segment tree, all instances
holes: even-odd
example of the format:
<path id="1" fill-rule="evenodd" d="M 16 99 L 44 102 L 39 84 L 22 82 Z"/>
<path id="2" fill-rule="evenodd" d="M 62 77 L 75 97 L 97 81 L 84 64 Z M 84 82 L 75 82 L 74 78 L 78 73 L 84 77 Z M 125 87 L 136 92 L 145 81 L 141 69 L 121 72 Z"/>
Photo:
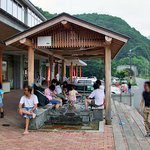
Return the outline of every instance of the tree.
<path id="1" fill-rule="evenodd" d="M 129 75 L 129 71 L 127 70 L 123 70 L 115 72 L 114 76 L 115 74 L 115 78 L 116 77 L 120 79 L 121 80 Z"/>

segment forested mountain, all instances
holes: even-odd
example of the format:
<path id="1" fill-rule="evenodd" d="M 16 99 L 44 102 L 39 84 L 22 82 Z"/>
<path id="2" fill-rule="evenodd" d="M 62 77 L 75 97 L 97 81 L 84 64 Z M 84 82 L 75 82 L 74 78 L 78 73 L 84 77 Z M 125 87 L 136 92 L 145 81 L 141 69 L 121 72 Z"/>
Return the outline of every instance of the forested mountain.
<path id="1" fill-rule="evenodd" d="M 138 67 L 139 73 L 144 75 L 145 73 L 145 67 L 149 68 L 148 63 L 150 60 L 150 40 L 142 35 L 141 34 L 141 33 L 134 28 L 133 28 L 126 22 L 120 18 L 108 15 L 102 14 L 93 13 L 91 14 L 80 14 L 74 15 L 74 16 L 84 20 L 100 26 L 108 29 L 125 35 L 130 37 L 130 40 L 113 61 L 112 64 L 112 72 L 113 74 L 116 70 L 116 67 L 121 64 L 129 64 L 129 50 L 132 49 L 133 49 L 132 57 L 133 59 L 132 64 L 136 65 Z M 83 73 L 85 76 L 90 75 L 97 76 L 98 78 L 102 78 L 103 76 L 103 63 L 101 60 L 97 60 L 89 61 L 89 60 L 85 62 L 87 62 L 89 67 L 85 67 L 87 68 L 83 69 Z M 58 14 L 50 14 L 49 12 L 45 11 L 44 11 L 40 8 L 38 8 L 44 16 L 48 19 L 49 19 L 57 15 Z M 91 65 L 93 69 L 92 74 L 90 69 L 90 67 L 91 69 Z M 99 69 L 96 68 L 98 67 Z"/>

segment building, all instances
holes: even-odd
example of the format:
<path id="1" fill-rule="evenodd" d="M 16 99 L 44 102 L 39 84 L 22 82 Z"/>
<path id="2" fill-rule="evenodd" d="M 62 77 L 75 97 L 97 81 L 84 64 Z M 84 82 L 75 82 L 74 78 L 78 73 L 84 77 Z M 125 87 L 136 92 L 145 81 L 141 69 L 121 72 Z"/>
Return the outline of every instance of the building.
<path id="1" fill-rule="evenodd" d="M 36 8 L 29 0 L 0 0 L 0 49 L 0 53 L 3 53 L 2 62 L 2 66 L 3 70 L 2 75 L 4 87 L 3 87 L 5 91 L 9 91 L 9 87 L 12 89 L 18 89 L 23 88 L 23 84 L 26 80 L 26 74 L 27 66 L 26 68 L 27 59 L 26 55 L 23 53 L 18 53 L 18 52 L 20 48 L 15 48 L 11 46 L 5 47 L 1 42 L 11 36 L 27 29 L 30 27 L 34 26 L 44 21 L 46 21 L 46 19 Z M 35 68 L 39 69 L 39 59 L 40 58 L 36 57 L 35 64 Z M 38 72 L 38 71 L 39 70 L 35 71 Z"/>

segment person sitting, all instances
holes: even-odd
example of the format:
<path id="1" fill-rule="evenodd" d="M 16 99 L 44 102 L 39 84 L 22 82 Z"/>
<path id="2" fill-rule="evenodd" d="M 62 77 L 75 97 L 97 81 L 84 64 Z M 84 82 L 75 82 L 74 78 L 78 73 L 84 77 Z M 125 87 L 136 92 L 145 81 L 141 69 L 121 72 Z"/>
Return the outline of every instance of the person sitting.
<path id="1" fill-rule="evenodd" d="M 71 87 L 71 90 L 69 91 L 68 102 L 69 100 L 69 105 L 74 106 L 74 104 L 76 101 L 76 95 L 82 96 L 82 95 L 78 93 L 75 89 L 74 85 L 69 86 Z"/>
<path id="2" fill-rule="evenodd" d="M 52 85 L 56 86 L 57 82 L 56 78 L 55 80 L 54 78 L 51 82 L 51 86 Z"/>
<path id="3" fill-rule="evenodd" d="M 65 90 L 64 87 L 62 92 L 62 88 L 60 86 L 60 82 L 57 82 L 55 89 L 56 93 L 57 93 L 56 96 L 61 99 L 62 99 L 63 103 L 65 103 L 67 99 L 66 91 L 65 93 L 64 90 Z M 66 90 L 67 92 L 67 89 Z"/>
<path id="4" fill-rule="evenodd" d="M 27 85 L 24 89 L 24 96 L 21 97 L 19 105 L 19 114 L 22 115 L 26 118 L 25 125 L 25 130 L 23 134 L 27 134 L 29 133 L 28 131 L 29 121 L 31 118 L 35 118 L 36 117 L 37 109 L 38 99 L 36 95 L 32 94 L 32 87 L 28 86 Z M 24 103 L 24 108 L 22 108 L 22 106 Z"/>
<path id="5" fill-rule="evenodd" d="M 55 92 L 55 86 L 54 85 L 50 85 L 48 89 L 47 87 L 45 90 L 45 95 L 49 100 L 52 104 L 56 104 L 55 107 L 57 109 L 62 106 L 62 101 L 60 100 L 55 99 L 55 95 L 54 90 Z"/>
<path id="6" fill-rule="evenodd" d="M 63 86 L 63 88 L 62 92 L 65 98 L 66 101 L 68 98 L 68 94 L 67 96 L 68 92 L 67 86 Z"/>
<path id="7" fill-rule="evenodd" d="M 100 89 L 104 90 L 104 86 L 103 88 L 102 84 L 100 80 L 98 80 L 97 79 L 96 84 L 98 84 Z"/>
<path id="8" fill-rule="evenodd" d="M 103 105 L 105 100 L 104 92 L 105 91 L 99 88 L 99 84 L 95 83 L 94 82 L 93 88 L 94 86 L 94 90 L 85 100 L 85 110 L 88 110 L 88 104 L 89 104 L 94 107 L 99 107 Z"/>
<path id="9" fill-rule="evenodd" d="M 60 86 L 60 82 L 58 80 L 56 84 L 55 90 L 57 94 L 58 95 L 62 93 L 62 88 Z"/>

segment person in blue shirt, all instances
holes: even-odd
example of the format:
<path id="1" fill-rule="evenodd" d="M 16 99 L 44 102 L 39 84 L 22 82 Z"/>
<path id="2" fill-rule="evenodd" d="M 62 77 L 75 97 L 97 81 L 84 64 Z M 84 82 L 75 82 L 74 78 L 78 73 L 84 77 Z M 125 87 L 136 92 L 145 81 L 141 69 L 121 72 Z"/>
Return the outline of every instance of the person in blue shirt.
<path id="1" fill-rule="evenodd" d="M 4 93 L 2 89 L 2 84 L 0 82 L 0 106 L 1 118 L 4 118 L 4 114 L 3 103 L 2 98 L 3 100 Z"/>

